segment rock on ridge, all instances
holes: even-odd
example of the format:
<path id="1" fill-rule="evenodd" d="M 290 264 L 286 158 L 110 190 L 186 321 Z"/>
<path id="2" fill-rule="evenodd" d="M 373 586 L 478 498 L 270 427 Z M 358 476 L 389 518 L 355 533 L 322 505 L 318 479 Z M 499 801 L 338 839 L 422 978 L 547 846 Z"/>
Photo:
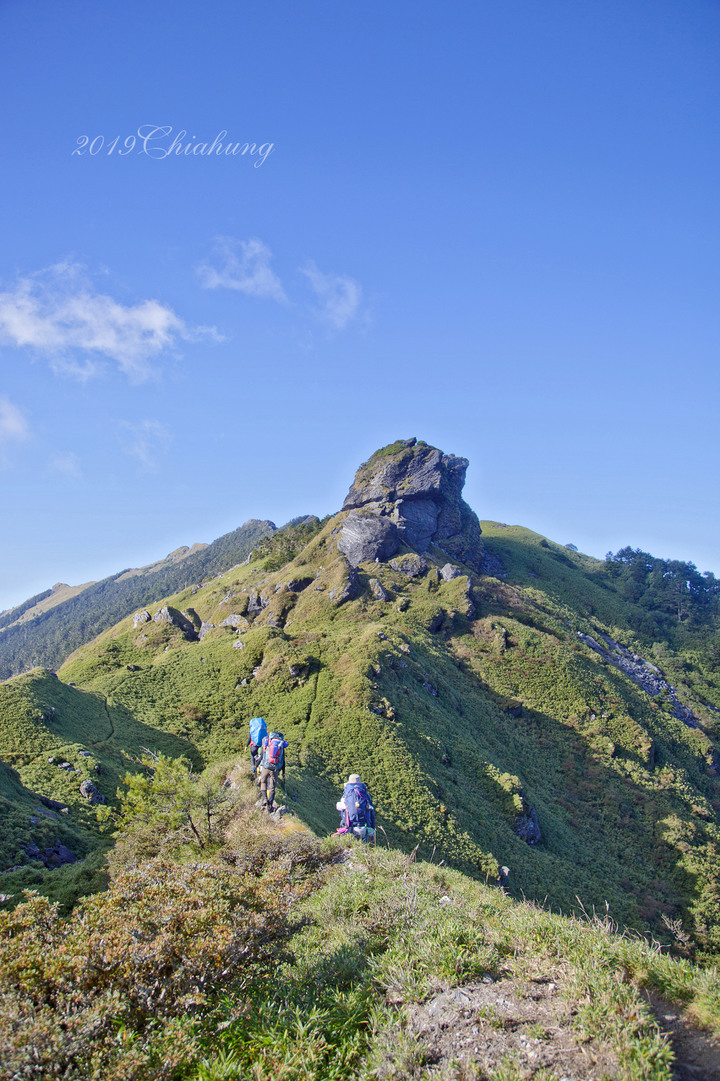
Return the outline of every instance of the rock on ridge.
<path id="1" fill-rule="evenodd" d="M 377 517 L 374 513 L 362 513 L 352 510 L 343 523 L 338 541 L 338 550 L 344 555 L 352 566 L 378 559 L 385 562 L 399 550 L 400 540 L 397 525 L 387 518 Z"/>
<path id="2" fill-rule="evenodd" d="M 338 547 L 352 565 L 375 559 L 388 560 L 404 544 L 422 553 L 434 542 L 449 554 L 479 571 L 485 553 L 480 541 L 481 529 L 477 517 L 461 496 L 468 464 L 467 459 L 447 454 L 413 438 L 399 441 L 377 452 L 358 471 L 341 509 L 350 512 L 342 527 Z"/>
<path id="3" fill-rule="evenodd" d="M 197 639 L 198 633 L 192 622 L 184 615 L 175 608 L 168 606 L 162 606 L 152 618 L 154 622 L 171 624 L 182 631 L 188 639 Z"/>

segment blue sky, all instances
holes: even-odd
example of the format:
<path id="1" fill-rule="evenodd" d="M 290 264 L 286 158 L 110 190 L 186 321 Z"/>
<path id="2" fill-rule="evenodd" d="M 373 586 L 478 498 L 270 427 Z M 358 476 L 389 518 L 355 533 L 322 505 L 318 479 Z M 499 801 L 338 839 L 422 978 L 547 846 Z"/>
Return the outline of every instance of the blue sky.
<path id="1" fill-rule="evenodd" d="M 720 7 L 710 0 L 512 0 L 457 3 L 249 2 L 123 2 L 4 0 L 0 5 L 0 471 L 4 527 L 0 535 L 0 609 L 60 581 L 81 582 L 152 561 L 181 544 L 211 540 L 253 516 L 281 523 L 298 514 L 338 510 L 358 464 L 382 444 L 413 435 L 470 459 L 465 496 L 480 517 L 520 524 L 599 557 L 628 543 L 720 574 L 718 487 L 718 331 Z"/>

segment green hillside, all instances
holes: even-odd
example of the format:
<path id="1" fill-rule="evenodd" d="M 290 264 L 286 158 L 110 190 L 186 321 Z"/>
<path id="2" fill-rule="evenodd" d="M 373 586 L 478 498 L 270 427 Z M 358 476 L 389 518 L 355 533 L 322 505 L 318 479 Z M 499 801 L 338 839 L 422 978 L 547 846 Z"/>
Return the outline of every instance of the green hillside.
<path id="1" fill-rule="evenodd" d="M 465 462 L 408 440 L 366 462 L 342 512 L 322 523 L 295 525 L 263 541 L 249 563 L 149 606 L 146 621 L 126 618 L 69 657 L 56 680 L 35 672 L 0 686 L 4 759 L 27 791 L 70 800 L 72 785 L 46 758 L 87 749 L 103 768 L 98 787 L 112 800 L 116 779 L 146 749 L 185 756 L 198 767 L 244 755 L 248 718 L 261 714 L 288 739 L 288 804 L 311 829 L 323 835 L 337 826 L 335 804 L 348 773 L 360 772 L 374 797 L 380 824 L 389 845 L 441 860 L 483 881 L 496 879 L 500 865 L 509 867 L 508 890 L 516 897 L 534 898 L 566 913 L 608 909 L 618 924 L 653 934 L 665 942 L 688 935 L 701 955 L 720 949 L 718 722 L 720 718 L 717 591 L 711 577 L 672 610 L 669 598 L 679 582 L 636 553 L 598 562 L 524 529 L 478 521 L 459 499 Z M 30 870 L 15 871 L 5 892 L 13 892 Z M 57 720 L 40 722 L 41 707 L 54 705 Z M 78 831 L 89 810 L 76 796 Z M 4 866 L 30 862 L 16 848 Z"/>
<path id="2" fill-rule="evenodd" d="M 720 989 L 716 967 L 704 970 L 636 936 L 620 934 L 606 912 L 569 919 L 433 862 L 336 837 L 319 841 L 291 815 L 270 817 L 253 806 L 255 796 L 241 770 L 219 766 L 199 776 L 181 762 L 159 756 L 148 770 L 130 779 L 115 817 L 116 845 L 109 859 L 108 890 L 83 900 L 67 918 L 38 894 L 30 894 L 10 912 L 0 912 L 0 1059 L 4 1076 L 127 1081 L 472 1081 L 679 1081 L 717 1077 L 720 1064 Z"/>
<path id="3" fill-rule="evenodd" d="M 72 651 L 118 621 L 140 605 L 151 603 L 178 589 L 215 575 L 244 560 L 257 542 L 276 528 L 268 521 L 250 520 L 236 530 L 224 535 L 208 545 L 194 545 L 189 549 L 180 549 L 161 560 L 144 568 L 122 571 L 103 580 L 74 588 L 59 584 L 0 615 L 0 680 L 39 666 L 56 669 Z"/>

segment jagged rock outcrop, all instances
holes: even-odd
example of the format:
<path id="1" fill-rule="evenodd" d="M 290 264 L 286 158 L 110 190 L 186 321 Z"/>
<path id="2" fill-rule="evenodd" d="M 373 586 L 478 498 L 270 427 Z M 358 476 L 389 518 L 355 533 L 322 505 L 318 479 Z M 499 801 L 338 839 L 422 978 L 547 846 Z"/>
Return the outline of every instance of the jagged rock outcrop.
<path id="1" fill-rule="evenodd" d="M 163 606 L 153 617 L 153 621 L 159 623 L 169 623 L 182 631 L 188 639 L 197 639 L 198 633 L 193 624 L 188 618 L 175 608 L 168 606 Z"/>
<path id="2" fill-rule="evenodd" d="M 370 590 L 376 599 L 382 601 L 386 601 L 389 599 L 389 595 L 383 586 L 377 578 L 370 578 L 369 583 Z"/>
<path id="3" fill-rule="evenodd" d="M 41 862 L 47 869 L 51 870 L 65 864 L 78 862 L 79 858 L 74 852 L 58 840 L 54 844 L 42 850 L 33 843 L 26 845 L 24 851 L 29 859 Z"/>
<path id="4" fill-rule="evenodd" d="M 444 454 L 439 450 L 415 439 L 400 441 L 378 452 L 358 470 L 342 509 L 351 512 L 342 526 L 338 547 L 353 565 L 375 559 L 385 561 L 396 553 L 402 543 L 422 553 L 433 543 L 478 571 L 485 552 L 480 541 L 481 530 L 477 517 L 461 497 L 468 465 L 467 459 Z"/>
<path id="5" fill-rule="evenodd" d="M 287 589 L 294 593 L 299 593 L 306 589 L 313 581 L 313 577 L 304 577 L 291 580 L 287 583 Z"/>
<path id="6" fill-rule="evenodd" d="M 182 615 L 190 621 L 196 631 L 200 631 L 203 621 L 201 617 L 194 608 L 188 607 L 187 609 L 183 610 Z"/>
<path id="7" fill-rule="evenodd" d="M 135 630 L 138 626 L 150 621 L 151 617 L 149 612 L 146 610 L 136 612 L 133 616 L 133 627 Z"/>
<path id="8" fill-rule="evenodd" d="M 247 612 L 252 615 L 258 615 L 267 605 L 267 599 L 254 589 L 250 589 L 249 599 L 247 607 Z"/>
<path id="9" fill-rule="evenodd" d="M 340 605 L 358 596 L 361 591 L 362 587 L 357 571 L 350 565 L 346 573 L 339 585 L 330 590 L 328 594 L 329 599 L 336 604 Z"/>
<path id="10" fill-rule="evenodd" d="M 621 670 L 650 696 L 665 695 L 672 705 L 672 714 L 690 728 L 696 728 L 699 722 L 693 712 L 679 700 L 676 688 L 667 682 L 658 668 L 638 655 L 632 653 L 625 647 L 608 636 L 598 633 L 598 637 L 605 643 L 605 648 L 592 637 L 578 631 L 578 638 L 601 656 L 607 662 L 612 664 Z"/>
<path id="11" fill-rule="evenodd" d="M 539 844 L 542 840 L 542 836 L 537 813 L 534 807 L 523 798 L 523 810 L 516 820 L 514 833 L 527 843 L 531 845 Z"/>
<path id="12" fill-rule="evenodd" d="M 88 780 L 84 780 L 80 786 L 80 794 L 85 798 L 89 800 L 91 804 L 105 803 L 104 797 L 99 791 L 92 781 Z"/>
<path id="13" fill-rule="evenodd" d="M 65 806 L 62 802 L 52 799 L 41 794 L 38 798 L 40 802 L 47 808 L 54 811 L 62 811 Z"/>

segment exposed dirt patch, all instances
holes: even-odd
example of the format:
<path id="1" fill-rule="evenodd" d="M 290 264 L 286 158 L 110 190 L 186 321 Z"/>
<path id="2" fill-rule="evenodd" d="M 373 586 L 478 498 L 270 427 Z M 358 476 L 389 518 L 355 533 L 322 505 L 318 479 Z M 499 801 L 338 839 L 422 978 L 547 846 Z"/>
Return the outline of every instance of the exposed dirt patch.
<path id="1" fill-rule="evenodd" d="M 583 1042 L 572 1026 L 573 1010 L 560 992 L 559 985 L 552 981 L 526 981 L 508 977 L 495 980 L 485 977 L 481 981 L 440 993 L 418 1005 L 407 1007 L 408 1029 L 425 1048 L 430 1066 L 427 1074 L 445 1072 L 454 1061 L 459 1066 L 457 1076 L 467 1078 L 491 1076 L 502 1061 L 512 1062 L 518 1075 L 530 1079 L 542 1070 L 569 1081 L 599 1081 L 620 1076 L 618 1062 L 611 1050 L 596 1041 Z"/>
<path id="2" fill-rule="evenodd" d="M 675 1058 L 674 1077 L 679 1081 L 720 1081 L 720 1042 L 692 1026 L 682 1015 L 680 1008 L 650 992 L 646 992 L 646 997 L 661 1031 L 668 1034 Z"/>

